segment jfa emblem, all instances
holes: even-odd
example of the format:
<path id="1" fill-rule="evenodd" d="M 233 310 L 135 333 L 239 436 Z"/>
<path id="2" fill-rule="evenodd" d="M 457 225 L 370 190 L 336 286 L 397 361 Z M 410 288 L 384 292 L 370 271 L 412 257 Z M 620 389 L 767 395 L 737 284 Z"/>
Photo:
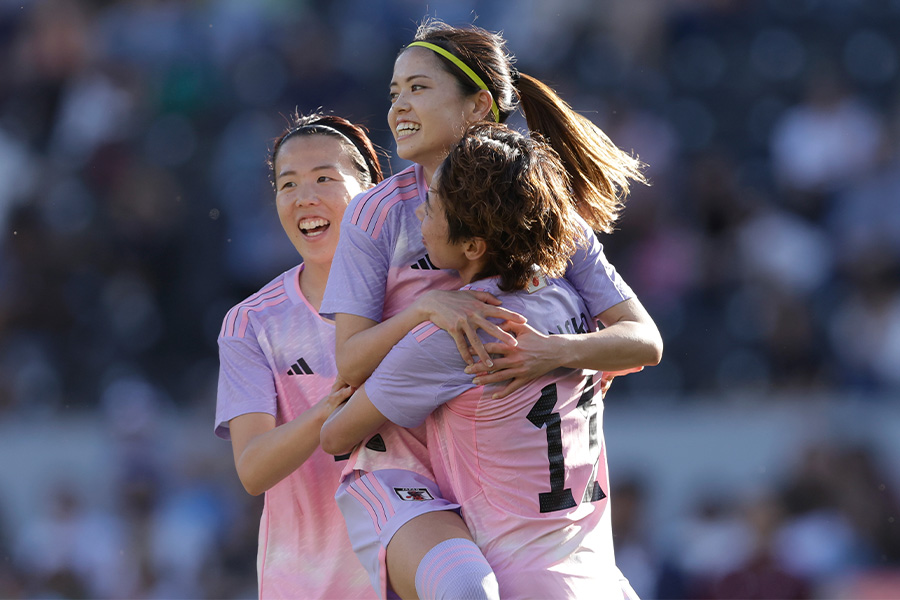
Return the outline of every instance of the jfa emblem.
<path id="1" fill-rule="evenodd" d="M 434 499 L 427 489 L 423 488 L 393 488 L 395 492 L 401 500 L 408 501 L 426 501 Z"/>
<path id="2" fill-rule="evenodd" d="M 532 293 L 537 291 L 547 286 L 548 284 L 545 276 L 541 273 L 535 273 L 531 278 L 526 287 L 527 293 Z"/>

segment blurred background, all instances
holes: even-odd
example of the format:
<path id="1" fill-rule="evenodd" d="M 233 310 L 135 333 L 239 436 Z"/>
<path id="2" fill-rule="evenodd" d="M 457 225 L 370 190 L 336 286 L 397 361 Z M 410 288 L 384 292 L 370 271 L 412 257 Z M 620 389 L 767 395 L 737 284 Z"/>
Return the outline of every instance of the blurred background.
<path id="1" fill-rule="evenodd" d="M 326 109 L 367 124 L 390 172 L 401 170 L 385 120 L 393 59 L 425 15 L 503 31 L 520 69 L 551 84 L 575 107 L 648 164 L 652 186 L 635 189 L 616 232 L 602 238 L 608 255 L 654 316 L 667 344 L 661 365 L 615 381 L 605 404 L 618 563 L 643 598 L 900 598 L 900 122 L 900 0 L 253 0 L 0 0 L 0 598 L 254 598 L 256 539 L 261 500 L 246 495 L 235 476 L 230 445 L 213 437 L 218 331 L 226 310 L 298 260 L 279 226 L 265 167 L 266 152 L 293 110 Z"/>

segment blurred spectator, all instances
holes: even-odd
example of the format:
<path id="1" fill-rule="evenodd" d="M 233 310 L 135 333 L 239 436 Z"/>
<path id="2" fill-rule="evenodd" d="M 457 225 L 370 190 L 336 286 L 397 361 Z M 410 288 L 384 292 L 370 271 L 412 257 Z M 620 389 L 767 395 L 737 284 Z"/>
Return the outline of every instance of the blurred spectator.
<path id="1" fill-rule="evenodd" d="M 810 196 L 837 191 L 873 168 L 881 143 L 881 124 L 877 113 L 860 98 L 850 92 L 836 73 L 827 70 L 812 75 L 802 103 L 788 109 L 776 124 L 772 134 L 772 162 L 776 175 L 786 191 Z"/>
<path id="2" fill-rule="evenodd" d="M 687 593 L 684 575 L 670 557 L 664 555 L 655 545 L 651 535 L 652 526 L 645 504 L 646 486 L 643 480 L 636 476 L 630 476 L 613 483 L 611 496 L 614 500 L 614 509 L 611 514 L 616 559 L 616 563 L 641 598 L 685 598 Z"/>
<path id="3" fill-rule="evenodd" d="M 863 394 L 870 402 L 894 403 L 900 386 L 900 191 L 900 10 L 895 2 L 689 0 L 667 3 L 526 2 L 514 14 L 499 0 L 423 4 L 406 0 L 310 2 L 207 0 L 31 0 L 0 5 L 0 420 L 48 420 L 80 410 L 108 422 L 120 453 L 112 506 L 94 508 L 64 481 L 22 534 L 0 541 L 16 559 L 0 563 L 0 596 L 120 597 L 253 596 L 256 505 L 244 499 L 237 484 L 199 455 L 178 472 L 155 418 L 213 410 L 216 334 L 226 309 L 265 283 L 257 277 L 292 265 L 270 211 L 262 152 L 294 110 L 330 109 L 369 124 L 373 139 L 387 149 L 394 144 L 384 122 L 390 65 L 425 13 L 504 31 L 523 71 L 552 82 L 619 144 L 647 161 L 652 186 L 634 189 L 617 232 L 603 239 L 608 254 L 654 315 L 667 343 L 662 365 L 615 381 L 616 401 L 664 395 L 676 402 L 722 402 L 744 392 L 770 400 L 785 394 Z M 708 593 L 753 595 L 744 585 L 750 574 L 795 587 L 788 594 L 860 596 L 891 585 L 900 561 L 897 492 L 875 449 L 834 449 L 809 455 L 771 496 L 746 506 L 736 497 L 707 498 L 678 524 L 684 549 L 669 556 L 637 526 L 644 517 L 641 485 L 622 481 L 617 522 L 623 565 L 647 596 Z M 96 544 L 82 552 L 75 532 L 98 531 Z M 116 565 L 117 577 L 97 572 L 99 564 Z M 123 555 L 109 549 L 124 539 L 131 550 Z M 165 555 L 170 544 L 185 553 Z"/>
<path id="4" fill-rule="evenodd" d="M 120 586 L 125 564 L 120 550 L 125 542 L 125 533 L 114 515 L 86 507 L 76 486 L 61 482 L 53 490 L 40 517 L 28 523 L 21 534 L 16 550 L 17 563 L 23 568 L 27 578 L 27 595 L 34 597 L 59 597 L 66 598 L 89 597 L 108 598 L 126 594 L 131 590 Z"/>
<path id="5" fill-rule="evenodd" d="M 680 525 L 679 538 L 680 542 L 677 554 L 678 568 L 685 574 L 687 598 L 707 597 L 714 583 L 748 562 L 754 553 L 752 528 L 742 517 L 733 501 L 710 492 L 706 497 L 699 499 L 694 511 Z"/>
<path id="6" fill-rule="evenodd" d="M 761 600 L 784 599 L 804 600 L 812 596 L 811 581 L 803 576 L 790 572 L 775 554 L 773 546 L 775 536 L 781 523 L 782 509 L 778 502 L 768 498 L 762 497 L 750 503 L 745 509 L 745 519 L 750 527 L 749 538 L 751 549 L 748 555 L 737 568 L 707 582 L 708 588 L 699 592 L 698 598 Z"/>
<path id="7" fill-rule="evenodd" d="M 836 460 L 839 449 L 823 445 L 815 445 L 807 448 L 783 485 L 780 498 L 783 512 L 782 522 L 774 538 L 774 553 L 786 570 L 798 577 L 813 581 L 826 582 L 832 577 L 843 575 L 842 571 L 856 568 L 861 557 L 870 552 L 858 531 L 854 529 L 848 514 L 842 510 L 839 500 L 841 483 Z"/>

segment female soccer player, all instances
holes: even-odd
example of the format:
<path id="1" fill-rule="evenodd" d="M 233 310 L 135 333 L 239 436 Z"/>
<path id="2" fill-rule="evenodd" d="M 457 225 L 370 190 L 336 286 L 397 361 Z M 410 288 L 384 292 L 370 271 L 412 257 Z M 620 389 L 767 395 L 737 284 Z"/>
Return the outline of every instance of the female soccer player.
<path id="1" fill-rule="evenodd" d="M 418 427 L 428 419 L 428 441 L 435 477 L 445 498 L 459 504 L 468 529 L 494 569 L 502 598 L 627 598 L 634 594 L 615 564 L 607 494 L 609 489 L 602 429 L 602 401 L 593 389 L 596 370 L 558 367 L 499 400 L 491 395 L 498 385 L 476 386 L 464 371 L 466 365 L 450 335 L 432 323 L 424 323 L 406 334 L 344 406 L 336 410 L 321 429 L 325 451 L 346 451 L 390 421 L 402 427 Z M 435 173 L 427 199 L 420 209 L 422 239 L 434 266 L 457 271 L 466 288 L 488 292 L 527 318 L 530 326 L 546 334 L 573 329 L 596 329 L 583 300 L 565 279 L 548 279 L 562 276 L 582 231 L 567 195 L 568 179 L 554 152 L 544 144 L 497 124 L 476 125 L 453 149 Z M 609 339 L 611 351 L 634 356 L 637 342 L 622 337 Z M 626 367 L 641 367 L 646 363 L 638 361 Z M 595 368 L 607 363 L 597 359 Z"/>
<path id="2" fill-rule="evenodd" d="M 651 318 L 605 257 L 592 229 L 610 231 L 632 180 L 642 180 L 638 161 L 615 147 L 599 129 L 575 112 L 544 84 L 515 70 L 501 37 L 476 27 L 454 28 L 433 20 L 424 24 L 395 61 L 388 121 L 397 142 L 397 155 L 416 163 L 356 199 L 347 210 L 321 313 L 335 316 L 338 371 L 353 386 L 361 385 L 396 342 L 420 323 L 429 320 L 452 335 L 477 384 L 508 382 L 494 393 L 500 398 L 557 367 L 601 366 L 604 371 L 616 371 L 637 364 L 656 364 L 663 345 Z M 576 327 L 551 338 L 526 325 L 523 317 L 498 305 L 501 301 L 489 293 L 457 290 L 461 282 L 456 274 L 436 268 L 423 245 L 416 210 L 424 200 L 434 170 L 470 125 L 484 121 L 505 121 L 520 102 L 532 130 L 543 134 L 563 159 L 576 208 L 583 215 L 581 236 L 586 242 L 572 257 L 565 275 L 586 302 L 589 315 L 607 326 L 599 333 Z M 364 532 L 372 500 L 361 487 L 377 488 L 390 505 L 374 521 L 377 536 L 355 545 L 359 556 L 381 587 L 388 577 L 394 590 L 403 597 L 416 596 L 416 581 L 444 572 L 439 563 L 459 564 L 458 553 L 478 560 L 453 527 L 413 525 L 418 520 L 452 520 L 433 480 L 422 428 L 407 430 L 388 424 L 354 451 L 337 498 L 353 534 Z M 443 539 L 450 545 L 425 553 L 419 531 L 428 531 L 432 542 Z M 479 327 L 501 342 L 485 345 L 474 333 Z M 634 341 L 626 354 L 613 341 L 621 337 Z M 417 473 L 416 479 L 404 485 L 401 471 Z M 469 351 L 470 344 L 480 359 L 476 364 Z M 490 319 L 505 319 L 504 330 Z M 391 481 L 379 481 L 381 475 L 391 475 Z"/>
<path id="3" fill-rule="evenodd" d="M 259 537 L 258 580 L 260 598 L 375 598 L 369 580 L 352 550 L 342 516 L 333 501 L 343 463 L 319 449 L 319 429 L 330 412 L 350 395 L 350 387 L 336 382 L 337 372 L 334 359 L 334 324 L 317 314 L 339 235 L 341 218 L 352 197 L 382 180 L 382 172 L 373 145 L 360 127 L 338 116 L 317 114 L 295 117 L 290 127 L 275 141 L 269 160 L 278 214 L 284 230 L 304 262 L 280 275 L 227 313 L 218 339 L 220 362 L 215 433 L 231 441 L 238 475 L 247 491 L 255 495 L 266 492 Z"/>

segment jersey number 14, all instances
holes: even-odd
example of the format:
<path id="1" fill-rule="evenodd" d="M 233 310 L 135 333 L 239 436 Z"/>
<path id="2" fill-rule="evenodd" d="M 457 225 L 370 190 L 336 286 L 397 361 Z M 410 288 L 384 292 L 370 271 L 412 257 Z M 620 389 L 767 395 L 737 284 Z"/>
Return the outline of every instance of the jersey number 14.
<path id="1" fill-rule="evenodd" d="M 539 493 L 540 513 L 546 513 L 569 509 L 577 506 L 572 490 L 565 486 L 565 459 L 562 438 L 560 413 L 553 412 L 557 401 L 557 385 L 553 383 L 542 388 L 540 397 L 527 415 L 527 419 L 536 427 L 540 429 L 546 426 L 550 481 L 550 491 Z M 585 415 L 587 420 L 589 440 L 589 448 L 595 468 L 600 454 L 598 428 L 598 409 L 593 400 L 594 394 L 593 377 L 589 376 L 583 392 L 576 407 Z M 601 500 L 607 496 L 595 478 L 587 487 L 581 500 L 583 502 L 593 502 Z"/>

